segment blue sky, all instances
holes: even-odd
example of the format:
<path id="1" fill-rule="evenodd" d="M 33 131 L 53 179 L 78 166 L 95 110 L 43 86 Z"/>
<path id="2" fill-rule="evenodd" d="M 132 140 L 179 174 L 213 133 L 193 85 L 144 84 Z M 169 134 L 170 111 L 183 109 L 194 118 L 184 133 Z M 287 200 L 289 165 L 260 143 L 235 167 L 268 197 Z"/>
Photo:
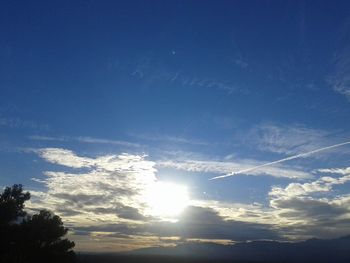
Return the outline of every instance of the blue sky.
<path id="1" fill-rule="evenodd" d="M 350 141 L 349 123 L 350 109 L 350 44 L 349 3 L 345 1 L 161 1 L 2 1 L 0 11 L 0 183 L 2 187 L 20 182 L 33 193 L 28 209 L 48 208 L 60 215 L 71 230 L 70 236 L 76 241 L 78 250 L 115 251 L 190 241 L 226 243 L 258 239 L 292 240 L 313 237 L 331 238 L 346 234 L 350 224 L 349 165 L 350 145 L 345 145 L 277 164 L 267 166 L 217 180 L 211 178 L 333 145 Z M 188 198 L 181 213 L 169 216 L 153 211 L 146 192 L 161 182 L 170 182 L 173 188 L 186 187 Z M 195 230 L 184 233 L 177 230 L 184 227 Z"/>

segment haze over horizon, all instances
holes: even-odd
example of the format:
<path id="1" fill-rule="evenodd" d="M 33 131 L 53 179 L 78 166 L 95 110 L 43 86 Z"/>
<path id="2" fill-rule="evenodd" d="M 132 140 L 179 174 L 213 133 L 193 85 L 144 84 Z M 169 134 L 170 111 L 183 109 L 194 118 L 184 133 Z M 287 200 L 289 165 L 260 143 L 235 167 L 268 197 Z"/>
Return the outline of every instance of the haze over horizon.
<path id="1" fill-rule="evenodd" d="M 350 234 L 350 12 L 350 3 L 346 1 L 110 1 L 85 0 L 71 1 L 31 1 L 4 0 L 0 4 L 0 188 L 20 182 L 33 196 L 26 206 L 29 212 L 45 208 L 59 215 L 70 230 L 68 238 L 75 241 L 77 251 L 100 252 L 130 251 L 134 249 L 192 243 L 232 244 L 242 241 L 260 240 L 299 241 L 314 238 L 332 239 Z"/>

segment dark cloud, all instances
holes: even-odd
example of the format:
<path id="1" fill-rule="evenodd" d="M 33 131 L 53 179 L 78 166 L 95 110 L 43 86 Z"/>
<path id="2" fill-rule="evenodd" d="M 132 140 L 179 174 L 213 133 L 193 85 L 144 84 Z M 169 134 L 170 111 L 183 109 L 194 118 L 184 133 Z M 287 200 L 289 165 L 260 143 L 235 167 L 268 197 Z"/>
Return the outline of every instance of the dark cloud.
<path id="1" fill-rule="evenodd" d="M 117 215 L 120 218 L 134 220 L 136 221 L 141 220 L 145 221 L 146 220 L 150 218 L 143 215 L 142 215 L 138 209 L 133 207 L 127 206 L 125 206 L 121 204 L 117 204 L 112 207 L 108 208 L 100 207 L 94 208 L 92 211 L 95 213 L 104 215 L 109 214 Z"/>
<path id="2" fill-rule="evenodd" d="M 81 230 L 90 231 L 98 231 L 113 232 L 117 234 L 128 235 L 154 236 L 163 237 L 178 237 L 184 239 L 188 238 L 217 239 L 227 239 L 237 241 L 241 241 L 261 239 L 281 239 L 278 233 L 268 225 L 231 220 L 226 220 L 213 210 L 214 209 L 195 206 L 190 206 L 184 211 L 183 215 L 178 222 L 155 221 L 143 224 L 116 224 L 102 225 L 95 227 L 88 227 L 80 228 Z"/>
<path id="3" fill-rule="evenodd" d="M 330 201 L 326 199 L 318 199 L 320 200 L 304 197 L 293 197 L 295 198 L 273 200 L 273 202 L 275 207 L 282 212 L 277 213 L 279 217 L 294 223 L 288 226 L 280 226 L 281 233 L 291 236 L 308 237 L 331 238 L 342 236 L 350 233 L 350 221 L 348 218 L 350 201 L 343 197 L 343 203 L 338 200 L 334 201 Z"/>
<path id="4" fill-rule="evenodd" d="M 333 222 L 335 218 L 341 215 L 344 215 L 349 211 L 343 207 L 328 203 L 327 201 L 318 200 L 307 198 L 292 198 L 290 199 L 282 199 L 274 201 L 274 205 L 281 209 L 287 209 L 287 211 L 281 212 L 280 216 L 286 217 L 290 217 L 307 219 L 311 219 L 319 221 L 327 221 L 331 220 Z"/>
<path id="5" fill-rule="evenodd" d="M 118 209 L 118 216 L 121 218 L 135 220 L 146 220 L 147 218 L 140 213 L 138 209 L 128 206 L 123 206 Z"/>
<path id="6" fill-rule="evenodd" d="M 218 214 L 214 209 L 194 206 L 190 206 L 184 212 L 184 216 L 177 222 L 173 224 L 153 226 L 153 232 L 157 233 L 161 235 L 165 233 L 176 236 L 179 236 L 183 238 L 192 238 L 215 239 L 229 239 L 239 241 L 258 239 L 278 239 L 280 238 L 276 232 L 268 225 L 231 220 L 226 220 Z"/>
<path id="7" fill-rule="evenodd" d="M 102 195 L 86 194 L 75 194 L 59 193 L 55 193 L 57 194 L 52 194 L 52 196 L 60 199 L 65 201 L 67 204 L 79 206 L 84 206 L 95 205 L 101 203 L 103 203 L 107 201 L 106 196 Z"/>

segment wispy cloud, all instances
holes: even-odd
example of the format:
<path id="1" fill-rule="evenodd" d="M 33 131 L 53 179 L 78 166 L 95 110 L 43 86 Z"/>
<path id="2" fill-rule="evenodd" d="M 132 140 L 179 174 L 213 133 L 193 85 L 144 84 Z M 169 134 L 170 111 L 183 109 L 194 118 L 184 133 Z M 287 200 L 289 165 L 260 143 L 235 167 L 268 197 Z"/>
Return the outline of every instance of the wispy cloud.
<path id="1" fill-rule="evenodd" d="M 51 141 L 64 142 L 75 141 L 83 143 L 96 144 L 102 144 L 115 145 L 129 147 L 142 147 L 142 145 L 133 142 L 118 140 L 114 140 L 98 138 L 82 136 L 78 137 L 60 136 L 61 137 L 48 136 L 36 135 L 32 135 L 28 137 L 33 140 L 42 141 Z"/>
<path id="2" fill-rule="evenodd" d="M 305 152 L 311 151 L 315 149 L 324 147 L 328 145 L 335 144 L 335 140 L 340 141 L 339 134 L 335 131 L 329 131 L 317 129 L 311 129 L 302 125 L 295 124 L 291 125 L 271 123 L 263 123 L 256 126 L 249 131 L 244 135 L 239 137 L 244 137 L 244 142 L 250 146 L 261 151 L 289 155 L 299 154 Z"/>
<path id="3" fill-rule="evenodd" d="M 140 144 L 126 141 L 116 140 L 103 139 L 99 138 L 87 137 L 77 137 L 76 140 L 81 142 L 88 143 L 104 144 L 117 145 L 131 147 L 141 147 L 141 145 Z"/>
<path id="4" fill-rule="evenodd" d="M 266 167 L 281 163 L 295 159 L 296 159 L 309 156 L 317 153 L 335 148 L 336 148 L 350 144 L 350 141 L 346 141 L 348 142 L 345 142 L 329 146 L 313 150 L 313 151 L 308 152 L 295 155 L 289 157 L 274 161 L 255 166 L 254 166 L 250 168 L 240 170 L 229 173 L 224 175 L 211 178 L 212 180 L 215 179 L 219 179 L 240 174 L 247 173 Z"/>
<path id="5" fill-rule="evenodd" d="M 43 141 L 58 141 L 63 142 L 68 140 L 67 137 L 54 137 L 50 136 L 34 135 L 30 135 L 32 136 L 27 137 L 32 140 Z"/>
<path id="6" fill-rule="evenodd" d="M 300 169 L 291 167 L 283 166 L 267 166 L 267 165 L 260 167 L 263 169 L 254 169 L 250 170 L 250 167 L 255 166 L 261 166 L 261 162 L 250 160 L 238 159 L 234 162 L 226 162 L 206 160 L 188 160 L 184 161 L 168 160 L 160 160 L 156 162 L 157 167 L 162 167 L 171 168 L 193 172 L 218 173 L 229 173 L 233 170 L 246 170 L 245 174 L 252 175 L 265 175 L 277 177 L 281 177 L 299 179 L 303 179 L 312 177 L 313 175 Z"/>
<path id="7" fill-rule="evenodd" d="M 185 73 L 181 71 L 169 70 L 165 66 L 159 67 L 158 64 L 153 61 L 151 57 L 146 57 L 141 59 L 131 74 L 133 76 L 136 78 L 142 79 L 148 83 L 150 82 L 153 83 L 163 81 L 189 87 L 199 87 L 204 88 L 215 89 L 225 91 L 230 94 L 233 93 L 250 93 L 247 89 L 242 88 L 237 85 L 233 83 L 223 81 L 215 78 L 196 76 L 189 73 Z M 241 66 L 245 63 L 241 60 Z"/>
<path id="8" fill-rule="evenodd" d="M 209 143 L 203 141 L 195 138 L 189 138 L 178 136 L 166 135 L 162 135 L 158 133 L 155 133 L 151 135 L 149 134 L 130 134 L 134 137 L 138 139 L 149 141 L 153 141 L 172 144 L 180 144 L 197 145 L 201 145 L 206 146 L 204 145 L 209 145 Z"/>
<path id="9" fill-rule="evenodd" d="M 16 117 L 2 117 L 0 114 L 0 126 L 3 126 L 11 128 L 26 128 L 36 130 L 40 130 L 45 131 L 49 130 L 49 126 L 46 124 L 39 123 L 31 120 L 24 120 L 20 118 Z"/>
<path id="10" fill-rule="evenodd" d="M 334 66 L 334 70 L 333 74 L 328 77 L 328 82 L 336 92 L 343 95 L 347 97 L 348 100 L 350 100 L 350 61 L 349 57 L 350 53 L 350 47 L 345 47 L 345 48 L 338 50 L 334 56 L 333 60 Z"/>

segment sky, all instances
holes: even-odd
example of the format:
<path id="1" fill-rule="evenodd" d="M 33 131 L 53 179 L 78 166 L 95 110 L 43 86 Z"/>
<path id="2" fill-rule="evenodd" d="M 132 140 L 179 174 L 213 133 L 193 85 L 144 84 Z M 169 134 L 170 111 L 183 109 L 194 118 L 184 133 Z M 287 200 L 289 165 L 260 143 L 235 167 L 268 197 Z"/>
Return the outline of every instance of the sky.
<path id="1" fill-rule="evenodd" d="M 20 183 L 32 194 L 26 207 L 30 213 L 45 208 L 59 215 L 70 230 L 69 238 L 75 241 L 77 251 L 110 252 L 157 246 L 172 246 L 189 242 L 208 242 L 224 244 L 254 240 L 292 241 L 313 238 L 333 238 L 350 234 L 350 85 L 350 3 L 346 1 L 167 1 L 79 1 L 31 1 L 3 0 L 0 7 L 0 188 Z"/>

